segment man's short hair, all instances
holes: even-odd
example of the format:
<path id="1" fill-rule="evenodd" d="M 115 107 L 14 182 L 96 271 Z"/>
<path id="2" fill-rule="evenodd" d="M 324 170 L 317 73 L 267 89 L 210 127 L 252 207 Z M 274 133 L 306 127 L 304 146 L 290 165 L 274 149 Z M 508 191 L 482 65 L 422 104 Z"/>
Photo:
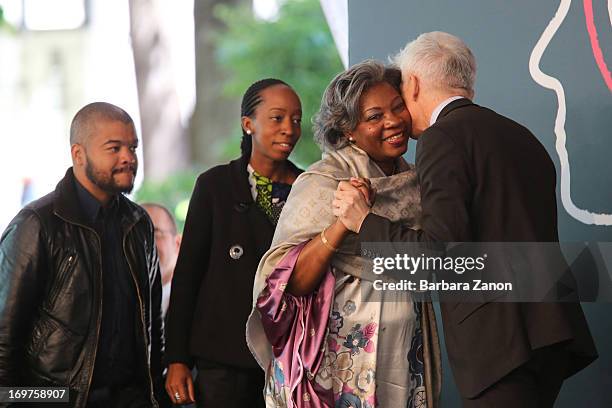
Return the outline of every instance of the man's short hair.
<path id="1" fill-rule="evenodd" d="M 151 202 L 146 202 L 139 204 L 144 208 L 156 208 L 161 210 L 167 217 L 170 221 L 171 227 L 171 232 L 173 236 L 177 234 L 178 232 L 176 221 L 169 209 L 168 209 L 164 206 L 160 204 Z"/>
<path id="2" fill-rule="evenodd" d="M 71 122 L 70 131 L 70 144 L 82 144 L 90 137 L 93 127 L 95 120 L 119 121 L 125 124 L 134 124 L 133 120 L 127 112 L 121 108 L 112 104 L 105 102 L 94 102 L 85 106 L 78 111 Z"/>
<path id="3" fill-rule="evenodd" d="M 437 31 L 422 34 L 403 48 L 399 53 L 392 57 L 393 61 L 404 74 L 415 74 L 422 81 L 434 88 L 446 91 L 455 91 L 462 90 L 468 96 L 474 94 L 474 87 L 477 67 L 475 58 L 472 52 L 460 38 L 444 32 Z"/>

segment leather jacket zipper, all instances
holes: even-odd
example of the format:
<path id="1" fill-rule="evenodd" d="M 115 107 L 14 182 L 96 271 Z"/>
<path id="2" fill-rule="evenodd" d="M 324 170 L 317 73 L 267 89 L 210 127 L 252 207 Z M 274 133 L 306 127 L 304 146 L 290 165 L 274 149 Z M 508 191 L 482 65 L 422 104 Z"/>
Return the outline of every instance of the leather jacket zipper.
<path id="1" fill-rule="evenodd" d="M 123 249 L 130 272 L 135 284 L 140 308 L 140 315 L 143 332 L 146 341 L 146 334 L 147 332 L 144 320 L 144 309 L 140 289 L 128 256 L 126 251 L 125 242 L 128 234 L 135 224 L 133 224 L 125 233 L 123 237 Z M 70 224 L 76 225 L 92 232 L 93 232 L 98 242 L 100 271 L 100 292 L 101 294 L 103 289 L 102 270 L 102 258 L 101 241 L 96 231 L 90 227 L 66 219 L 55 212 L 55 215 L 66 222 Z M 96 331 L 96 342 L 93 348 L 92 364 L 95 364 L 96 357 L 101 324 L 102 297 L 100 297 Z M 159 407 L 154 396 L 154 392 L 153 381 L 151 376 L 150 359 L 147 352 L 145 350 L 146 358 L 146 364 L 150 387 L 150 397 L 154 407 Z M 93 369 L 90 369 L 89 377 L 86 391 L 84 395 L 84 400 L 86 403 L 93 376 Z"/>
<path id="2" fill-rule="evenodd" d="M 72 266 L 76 265 L 75 258 L 77 257 L 72 253 L 67 259 L 61 266 L 58 274 L 56 284 L 52 288 L 49 294 L 48 301 L 48 307 L 51 308 L 53 307 L 60 292 L 68 276 L 72 269 Z"/>
<path id="3" fill-rule="evenodd" d="M 67 223 L 81 227 L 92 232 L 96 238 L 98 243 L 99 257 L 98 256 L 100 270 L 99 279 L 100 294 L 102 294 L 103 288 L 102 272 L 103 273 L 102 257 L 101 240 L 97 233 L 94 229 L 82 224 L 70 221 L 60 215 L 54 211 L 54 214 Z M 102 296 L 100 296 L 99 308 L 98 311 L 96 329 L 96 340 L 93 349 L 93 353 L 91 361 L 92 366 L 94 365 L 97 354 L 98 342 L 101 328 L 102 306 Z M 89 376 L 86 390 L 84 394 L 83 402 L 83 406 L 85 406 L 87 401 L 90 388 L 93 376 L 93 367 L 91 367 L 89 371 Z"/>

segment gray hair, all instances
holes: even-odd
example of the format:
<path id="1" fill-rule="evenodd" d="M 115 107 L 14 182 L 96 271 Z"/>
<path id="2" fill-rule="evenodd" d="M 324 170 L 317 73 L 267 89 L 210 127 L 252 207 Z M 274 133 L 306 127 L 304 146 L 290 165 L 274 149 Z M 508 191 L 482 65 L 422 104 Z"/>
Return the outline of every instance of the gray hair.
<path id="1" fill-rule="evenodd" d="M 93 102 L 80 109 L 73 118 L 70 128 L 70 144 L 84 144 L 92 133 L 94 122 L 98 120 L 115 121 L 119 121 L 127 125 L 135 123 L 127 112 L 121 108 L 112 104 L 105 102 Z"/>
<path id="2" fill-rule="evenodd" d="M 392 57 L 392 61 L 399 67 L 403 74 L 409 73 L 414 74 L 422 81 L 435 88 L 445 91 L 454 91 L 461 90 L 470 98 L 474 93 L 474 88 L 477 67 L 475 58 L 472 52 L 460 38 L 444 32 L 437 31 L 422 34 L 416 39 L 406 45 L 399 53 Z"/>
<path id="3" fill-rule="evenodd" d="M 314 126 L 314 139 L 323 151 L 325 147 L 340 148 L 348 143 L 344 133 L 354 130 L 361 119 L 361 109 L 360 100 L 363 93 L 373 86 L 383 82 L 387 82 L 400 93 L 401 81 L 401 72 L 396 68 L 385 67 L 381 62 L 374 60 L 365 60 L 338 74 L 327 87 L 323 95 L 319 112 L 315 116 L 313 120 Z"/>

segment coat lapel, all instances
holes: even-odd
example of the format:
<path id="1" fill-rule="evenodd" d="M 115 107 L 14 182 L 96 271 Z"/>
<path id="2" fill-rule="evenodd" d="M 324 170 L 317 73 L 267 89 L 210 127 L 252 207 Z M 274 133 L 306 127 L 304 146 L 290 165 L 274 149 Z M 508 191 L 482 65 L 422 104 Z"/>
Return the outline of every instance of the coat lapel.
<path id="1" fill-rule="evenodd" d="M 248 220 L 248 227 L 243 233 L 251 235 L 253 241 L 259 253 L 263 253 L 268 249 L 273 236 L 275 227 L 266 215 L 255 203 L 252 196 L 247 172 L 248 157 L 243 156 L 238 159 L 234 160 L 230 163 L 231 185 L 235 186 L 232 190 L 233 199 L 232 208 L 232 212 L 238 216 L 241 214 L 245 214 Z"/>
<path id="2" fill-rule="evenodd" d="M 250 184 L 249 184 L 247 167 L 249 159 L 246 155 L 230 162 L 231 184 L 236 187 L 232 189 L 233 198 L 234 199 L 232 212 L 237 213 L 245 213 L 248 219 L 249 227 L 245 233 L 250 233 L 257 249 L 261 254 L 268 250 L 274 234 L 275 226 L 265 213 L 257 206 L 252 197 Z M 302 170 L 298 168 L 292 163 L 288 162 L 289 166 L 298 174 L 302 173 Z"/>

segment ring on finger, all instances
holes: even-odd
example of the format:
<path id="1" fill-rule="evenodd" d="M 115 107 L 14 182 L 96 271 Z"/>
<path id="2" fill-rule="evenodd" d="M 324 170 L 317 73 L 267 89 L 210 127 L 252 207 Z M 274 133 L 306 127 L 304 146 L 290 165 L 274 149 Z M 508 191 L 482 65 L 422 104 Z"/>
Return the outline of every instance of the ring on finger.
<path id="1" fill-rule="evenodd" d="M 175 392 L 174 395 L 175 399 L 178 401 L 182 400 L 181 399 L 180 393 L 179 392 Z"/>

